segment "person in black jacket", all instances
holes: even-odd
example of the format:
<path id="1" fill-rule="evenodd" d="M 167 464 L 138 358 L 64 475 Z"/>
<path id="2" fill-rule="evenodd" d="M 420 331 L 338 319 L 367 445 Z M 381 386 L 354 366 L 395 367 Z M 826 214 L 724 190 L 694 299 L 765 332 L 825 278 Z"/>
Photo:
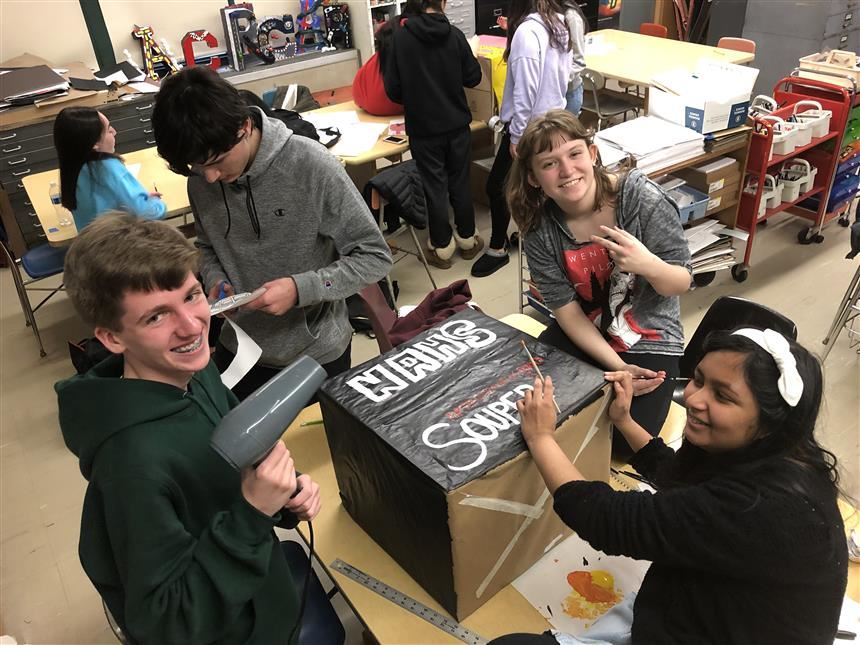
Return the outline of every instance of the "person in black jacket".
<path id="1" fill-rule="evenodd" d="M 631 464 L 655 485 L 657 493 L 613 491 L 607 483 L 585 481 L 552 437 L 556 421 L 551 380 L 539 381 L 518 405 L 526 443 L 554 499 L 555 512 L 596 550 L 652 561 L 633 605 L 632 625 L 596 641 L 637 645 L 750 645 L 831 645 L 836 632 L 847 579 L 847 552 L 844 527 L 837 505 L 836 457 L 818 444 L 813 434 L 822 394 L 821 365 L 808 351 L 772 330 L 747 329 L 712 333 L 705 342 L 705 353 L 685 391 L 687 414 L 683 443 L 676 453 L 633 421 L 629 413 L 632 390 L 631 376 L 625 372 L 606 373 L 616 395 L 608 414 L 636 453 Z M 493 643 L 555 643 L 554 635 L 502 637 Z"/>
<path id="2" fill-rule="evenodd" d="M 464 259 L 472 259 L 483 249 L 483 242 L 475 231 L 474 209 L 469 182 L 469 157 L 471 145 L 470 123 L 472 119 L 463 88 L 476 86 L 481 80 L 481 69 L 463 33 L 450 24 L 444 13 L 446 0 L 420 0 L 422 13 L 403 17 L 402 28 L 395 31 L 393 52 L 389 55 L 383 70 L 385 90 L 391 100 L 404 105 L 406 130 L 409 137 L 412 156 L 418 166 L 427 196 L 429 216 L 428 262 L 439 268 L 450 268 L 452 255 L 458 246 Z M 452 230 L 448 220 L 447 201 L 451 203 L 454 213 L 456 231 Z"/>

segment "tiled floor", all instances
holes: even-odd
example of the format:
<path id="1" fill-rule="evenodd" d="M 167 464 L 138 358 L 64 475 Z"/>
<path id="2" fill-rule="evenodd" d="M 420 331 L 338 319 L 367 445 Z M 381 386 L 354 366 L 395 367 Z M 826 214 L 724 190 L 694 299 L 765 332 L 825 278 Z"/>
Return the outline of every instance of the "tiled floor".
<path id="1" fill-rule="evenodd" d="M 83 573 L 76 556 L 80 509 L 85 487 L 74 457 L 65 449 L 58 427 L 53 383 L 72 372 L 64 342 L 88 336 L 88 330 L 79 322 L 64 295 L 56 298 L 37 314 L 49 356 L 41 360 L 30 330 L 25 327 L 9 274 L 0 270 L 0 524 L 0 633 L 15 635 L 19 643 L 113 643 L 97 595 Z M 688 338 L 709 305 L 718 295 L 737 294 L 776 308 L 796 320 L 801 341 L 814 351 L 821 350 L 821 341 L 857 263 L 843 260 L 848 247 L 848 231 L 833 224 L 826 229 L 823 245 L 799 246 L 794 238 L 803 223 L 786 216 L 761 229 L 748 282 L 737 284 L 723 271 L 711 286 L 686 294 L 682 300 L 683 320 Z M 820 424 L 822 441 L 838 455 L 843 466 L 843 483 L 855 497 L 860 495 L 860 454 L 858 424 L 860 408 L 860 358 L 847 349 L 847 340 L 843 334 L 826 363 L 826 402 Z M 475 298 L 489 315 L 499 317 L 517 310 L 517 264 L 514 260 L 494 277 L 470 280 Z M 394 277 L 400 282 L 402 304 L 416 303 L 430 287 L 426 277 L 411 256 L 396 266 Z M 450 271 L 434 271 L 440 285 L 467 276 L 470 263 L 459 260 Z M 375 342 L 356 336 L 353 353 L 355 365 L 377 353 Z M 349 621 L 350 643 L 361 642 L 356 622 Z M 486 213 L 481 212 L 480 223 L 485 236 L 490 232 Z"/>

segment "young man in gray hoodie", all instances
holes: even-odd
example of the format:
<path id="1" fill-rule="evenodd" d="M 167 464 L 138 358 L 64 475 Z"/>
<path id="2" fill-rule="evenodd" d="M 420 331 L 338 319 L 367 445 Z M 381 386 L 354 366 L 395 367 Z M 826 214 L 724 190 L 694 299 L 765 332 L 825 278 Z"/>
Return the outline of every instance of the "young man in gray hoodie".
<path id="1" fill-rule="evenodd" d="M 300 355 L 307 354 L 323 365 L 331 377 L 350 368 L 351 328 L 344 299 L 385 276 L 391 267 L 390 252 L 363 199 L 337 160 L 320 143 L 295 135 L 282 123 L 245 104 L 235 88 L 207 67 L 192 67 L 163 81 L 152 117 L 158 151 L 174 172 L 188 176 L 189 202 L 194 213 L 203 282 L 210 298 L 264 288 L 266 293 L 230 316 L 263 350 L 258 363 L 232 390 L 242 400 Z M 232 326 L 225 324 L 213 358 L 222 371 L 236 353 L 237 341 Z"/>

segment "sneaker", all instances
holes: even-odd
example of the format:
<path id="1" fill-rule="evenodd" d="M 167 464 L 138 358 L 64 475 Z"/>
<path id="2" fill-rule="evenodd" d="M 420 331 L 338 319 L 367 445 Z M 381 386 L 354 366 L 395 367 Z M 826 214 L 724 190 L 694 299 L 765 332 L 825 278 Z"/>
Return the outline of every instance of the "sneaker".
<path id="1" fill-rule="evenodd" d="M 440 269 L 450 269 L 452 265 L 450 259 L 445 259 L 439 256 L 436 248 L 431 248 L 429 249 L 424 249 L 424 255 L 428 264 Z"/>
<path id="2" fill-rule="evenodd" d="M 459 248 L 460 255 L 466 260 L 470 260 L 476 257 L 484 249 L 484 243 L 482 239 L 479 235 L 474 235 L 474 242 L 471 248 L 467 249 Z"/>
<path id="3" fill-rule="evenodd" d="M 503 256 L 496 256 L 486 253 L 472 265 L 471 274 L 474 277 L 486 277 L 491 275 L 509 263 L 510 260 L 508 252 Z"/>

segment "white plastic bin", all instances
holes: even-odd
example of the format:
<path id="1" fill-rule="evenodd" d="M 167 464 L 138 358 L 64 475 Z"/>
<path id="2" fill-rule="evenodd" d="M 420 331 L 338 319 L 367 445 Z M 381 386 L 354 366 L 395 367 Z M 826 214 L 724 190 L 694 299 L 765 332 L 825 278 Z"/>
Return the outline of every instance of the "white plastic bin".
<path id="1" fill-rule="evenodd" d="M 811 129 L 811 137 L 816 138 L 824 137 L 828 134 L 830 122 L 833 113 L 829 110 L 823 110 L 821 104 L 816 101 L 810 100 L 803 100 L 796 103 L 794 107 L 793 113 L 797 120 L 805 123 Z M 810 108 L 798 113 L 798 109 L 802 106 L 810 106 Z"/>
<path id="2" fill-rule="evenodd" d="M 782 184 L 778 183 L 774 176 L 768 174 L 764 176 L 764 184 L 756 218 L 759 219 L 764 215 L 767 208 L 773 208 L 781 204 Z M 750 178 L 743 191 L 749 195 L 754 196 L 758 187 L 758 180 Z"/>
<path id="3" fill-rule="evenodd" d="M 797 200 L 800 195 L 810 190 L 813 184 L 817 169 L 804 159 L 799 158 L 795 158 L 786 161 L 782 164 L 779 174 L 779 181 L 783 185 L 781 199 L 782 202 L 793 202 Z"/>
<path id="4" fill-rule="evenodd" d="M 774 98 L 766 95 L 757 95 L 751 102 L 748 111 L 748 116 L 751 118 L 759 117 L 770 114 L 778 108 L 778 104 Z"/>
<path id="5" fill-rule="evenodd" d="M 788 123 L 778 116 L 767 115 L 759 118 L 760 120 L 770 122 L 773 130 L 773 141 L 770 156 L 791 154 L 795 147 L 795 142 L 798 135 L 796 123 Z"/>

